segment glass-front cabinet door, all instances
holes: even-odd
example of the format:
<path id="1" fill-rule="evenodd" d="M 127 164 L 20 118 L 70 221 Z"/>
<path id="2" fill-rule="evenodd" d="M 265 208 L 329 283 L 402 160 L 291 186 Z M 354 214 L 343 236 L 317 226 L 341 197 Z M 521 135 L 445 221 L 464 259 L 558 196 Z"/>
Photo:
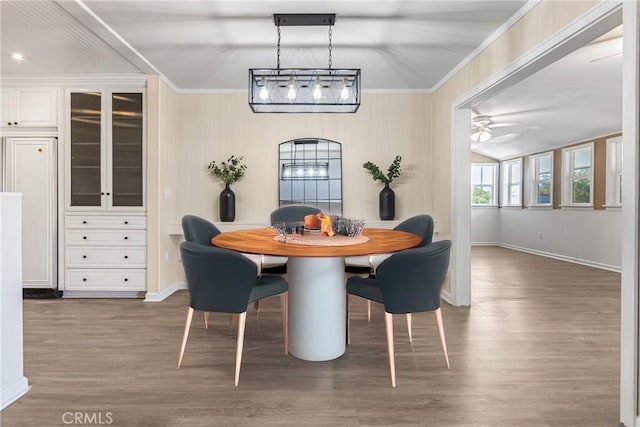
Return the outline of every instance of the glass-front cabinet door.
<path id="1" fill-rule="evenodd" d="M 144 207 L 144 98 L 142 92 L 112 91 L 93 91 L 69 92 L 70 127 L 69 138 L 69 163 L 68 206 L 73 209 L 120 210 L 128 210 Z"/>
<path id="2" fill-rule="evenodd" d="M 103 105 L 103 94 L 99 92 L 75 92 L 70 94 L 70 178 L 69 205 L 73 207 L 83 206 L 88 207 L 105 207 L 104 193 L 102 184 L 104 171 L 102 165 L 104 158 Z"/>
<path id="3" fill-rule="evenodd" d="M 110 174 L 111 182 L 108 186 L 111 190 L 110 205 L 114 207 L 143 207 L 143 98 L 141 93 L 111 93 L 111 157 Z"/>

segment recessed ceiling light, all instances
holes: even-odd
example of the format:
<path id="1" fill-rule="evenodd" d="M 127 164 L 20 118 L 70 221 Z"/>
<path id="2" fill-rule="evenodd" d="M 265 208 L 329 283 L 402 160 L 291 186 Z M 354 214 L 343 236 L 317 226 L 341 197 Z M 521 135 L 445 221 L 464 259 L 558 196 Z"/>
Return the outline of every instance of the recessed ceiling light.
<path id="1" fill-rule="evenodd" d="M 25 60 L 25 56 L 23 54 L 19 53 L 13 53 L 12 55 L 11 53 L 11 58 L 17 61 L 21 61 Z"/>

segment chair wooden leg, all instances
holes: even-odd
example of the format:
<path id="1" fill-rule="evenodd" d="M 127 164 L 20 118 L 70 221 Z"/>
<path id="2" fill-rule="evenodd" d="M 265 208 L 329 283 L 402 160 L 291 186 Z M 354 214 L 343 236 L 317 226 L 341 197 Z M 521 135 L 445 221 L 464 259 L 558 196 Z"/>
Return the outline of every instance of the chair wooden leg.
<path id="1" fill-rule="evenodd" d="M 395 364 L 394 348 L 393 333 L 393 319 L 392 314 L 385 312 L 385 327 L 386 331 L 388 348 L 389 358 L 390 371 L 391 375 L 392 387 L 396 387 Z"/>
<path id="2" fill-rule="evenodd" d="M 254 307 L 256 311 L 256 322 L 259 323 L 259 312 L 260 314 L 259 300 L 258 300 L 254 302 Z"/>
<path id="3" fill-rule="evenodd" d="M 371 319 L 371 300 L 367 300 L 367 319 L 369 323 Z"/>
<path id="4" fill-rule="evenodd" d="M 244 336 L 246 320 L 246 311 L 239 314 L 238 332 L 237 339 L 236 361 L 235 370 L 235 386 L 238 386 L 240 370 L 242 358 L 243 345 L 244 341 Z"/>
<path id="5" fill-rule="evenodd" d="M 442 346 L 444 353 L 448 369 L 450 369 L 450 365 L 449 361 L 448 354 L 445 337 L 442 314 L 439 307 L 434 313 L 435 315 Z"/>
<path id="6" fill-rule="evenodd" d="M 181 365 L 188 337 L 189 331 L 193 316 L 194 310 L 193 308 L 189 307 L 183 335 L 179 357 L 177 368 L 179 369 Z"/>
<path id="7" fill-rule="evenodd" d="M 281 300 L 283 316 L 283 324 L 284 346 L 284 354 L 287 355 L 288 353 L 288 293 L 284 292 L 281 296 Z"/>
<path id="8" fill-rule="evenodd" d="M 209 315 L 211 313 L 207 312 L 204 312 L 204 321 L 205 329 L 208 329 L 208 325 Z"/>
<path id="9" fill-rule="evenodd" d="M 412 335 L 412 313 L 407 313 L 406 316 L 407 325 L 409 340 L 411 344 L 413 344 Z"/>

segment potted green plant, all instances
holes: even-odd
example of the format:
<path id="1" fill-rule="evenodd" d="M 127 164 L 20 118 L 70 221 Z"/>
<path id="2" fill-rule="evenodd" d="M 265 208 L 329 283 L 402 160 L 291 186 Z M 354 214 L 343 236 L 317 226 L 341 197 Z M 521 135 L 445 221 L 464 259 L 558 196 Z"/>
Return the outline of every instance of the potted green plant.
<path id="1" fill-rule="evenodd" d="M 363 164 L 363 167 L 371 173 L 373 180 L 383 182 L 384 186 L 379 195 L 379 214 L 381 220 L 393 220 L 395 217 L 395 192 L 388 185 L 401 175 L 401 156 L 397 155 L 385 173 L 375 164 L 369 161 Z"/>
<path id="2" fill-rule="evenodd" d="M 210 175 L 220 179 L 226 185 L 220 194 L 220 201 L 219 206 L 220 216 L 220 220 L 224 222 L 232 222 L 235 218 L 235 193 L 230 189 L 230 185 L 240 180 L 245 174 L 247 167 L 243 162 L 243 156 L 236 157 L 234 154 L 225 161 L 223 161 L 218 165 L 215 161 L 211 161 L 208 167 Z"/>

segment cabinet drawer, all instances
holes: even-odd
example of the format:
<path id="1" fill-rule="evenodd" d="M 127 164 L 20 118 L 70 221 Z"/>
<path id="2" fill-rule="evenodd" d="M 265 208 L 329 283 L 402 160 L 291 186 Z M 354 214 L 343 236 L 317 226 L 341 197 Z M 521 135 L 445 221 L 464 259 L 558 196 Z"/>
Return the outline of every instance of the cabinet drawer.
<path id="1" fill-rule="evenodd" d="M 67 267 L 71 267 L 80 268 L 84 267 L 101 268 L 125 268 L 129 267 L 136 268 L 144 268 L 146 264 L 145 247 L 134 247 L 130 248 L 118 247 L 101 247 L 67 246 L 66 253 Z"/>
<path id="2" fill-rule="evenodd" d="M 115 229 L 111 230 L 87 230 L 69 229 L 66 233 L 66 244 L 71 245 L 98 246 L 144 246 L 146 243 L 146 231 L 142 230 L 119 230 Z"/>
<path id="3" fill-rule="evenodd" d="M 65 219 L 66 228 L 93 229 L 146 229 L 146 217 L 142 216 L 129 216 L 125 215 L 117 216 L 101 216 L 79 215 L 67 215 Z"/>
<path id="4" fill-rule="evenodd" d="M 146 269 L 132 270 L 117 269 L 113 270 L 97 270 L 75 269 L 68 269 L 66 275 L 65 290 L 145 290 L 146 286 Z"/>

